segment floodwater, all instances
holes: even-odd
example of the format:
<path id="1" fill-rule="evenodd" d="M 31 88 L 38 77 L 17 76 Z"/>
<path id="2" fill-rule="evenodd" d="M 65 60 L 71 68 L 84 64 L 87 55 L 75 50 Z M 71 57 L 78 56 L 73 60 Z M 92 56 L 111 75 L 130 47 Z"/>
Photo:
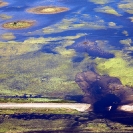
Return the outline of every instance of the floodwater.
<path id="1" fill-rule="evenodd" d="M 87 78 L 92 77 L 89 79 L 93 85 L 93 88 L 104 88 L 105 83 L 108 87 L 112 80 L 103 82 L 106 79 L 110 79 L 114 77 L 113 82 L 122 87 L 122 89 L 127 87 L 130 93 L 126 92 L 123 93 L 130 96 L 133 84 L 133 63 L 132 59 L 133 53 L 133 4 L 132 0 L 78 0 L 25 0 L 21 1 L 15 0 L 2 0 L 9 4 L 0 7 L 0 63 L 1 61 L 0 70 L 0 96 L 14 96 L 21 97 L 25 95 L 55 98 L 58 98 L 83 102 L 94 103 L 98 100 L 102 101 L 101 99 L 97 99 L 94 94 L 90 94 L 94 97 L 94 101 L 86 101 L 90 98 L 86 98 L 88 95 L 88 86 L 82 87 L 84 86 L 80 84 L 82 80 L 75 77 L 79 73 L 83 80 L 89 84 Z M 69 9 L 63 12 L 39 14 L 28 12 L 28 9 L 38 7 L 38 6 L 63 7 Z M 19 21 L 30 21 L 35 23 L 28 28 L 12 29 L 5 28 L 2 26 L 6 23 L 12 22 L 14 27 Z M 105 90 L 99 92 L 91 91 L 91 93 L 99 93 L 98 95 L 107 97 L 105 94 L 116 96 L 119 92 L 104 93 Z M 92 75 L 96 74 L 103 80 L 100 83 L 95 81 Z M 122 100 L 123 103 L 129 102 L 132 103 L 132 98 L 123 102 L 121 96 L 116 98 L 119 104 Z M 91 75 L 85 78 L 82 72 L 86 72 L 91 70 Z M 112 105 L 112 101 L 111 104 L 104 105 L 108 107 L 108 106 Z M 97 83 L 101 85 L 94 85 Z"/>
<path id="2" fill-rule="evenodd" d="M 75 75 L 79 72 L 90 70 L 91 68 L 95 66 L 95 70 L 100 74 L 105 74 L 111 76 L 118 77 L 124 85 L 128 85 L 132 86 L 132 40 L 132 5 L 132 1 L 107 1 L 84 0 L 84 1 L 79 0 L 76 2 L 73 0 L 43 1 L 37 0 L 19 2 L 14 0 L 7 0 L 8 5 L 0 8 L 0 19 L 1 23 L 0 32 L 1 36 L 0 40 L 1 46 L 0 50 L 1 70 L 1 93 L 4 95 L 8 95 L 12 93 L 17 95 L 22 93 L 35 94 L 42 94 L 43 96 L 63 94 L 80 94 L 82 93 L 76 85 L 74 81 L 75 79 Z M 28 9 L 40 6 L 55 6 L 68 8 L 69 10 L 64 12 L 52 14 L 36 14 L 27 12 Z M 16 29 L 7 29 L 2 27 L 3 23 L 23 21 L 25 20 L 30 21 L 35 21 L 34 25 L 28 28 Z M 92 46 L 88 50 L 85 45 L 77 46 L 86 41 L 92 41 Z M 118 73 L 119 69 L 123 72 Z M 107 54 L 111 54 L 111 56 L 105 55 Z M 103 52 L 102 56 L 100 52 Z"/>

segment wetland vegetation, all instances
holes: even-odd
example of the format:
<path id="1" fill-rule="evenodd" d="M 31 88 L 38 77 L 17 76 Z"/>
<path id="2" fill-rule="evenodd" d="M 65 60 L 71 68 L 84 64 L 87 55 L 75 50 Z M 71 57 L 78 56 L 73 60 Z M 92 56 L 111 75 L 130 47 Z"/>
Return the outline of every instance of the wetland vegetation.
<path id="1" fill-rule="evenodd" d="M 22 21 L 17 21 L 5 23 L 2 25 L 3 28 L 12 29 L 12 30 L 15 29 L 17 30 L 18 29 L 28 28 L 34 25 L 35 22 L 34 21 L 20 20 Z"/>
<path id="2" fill-rule="evenodd" d="M 119 116 L 120 113 L 113 114 L 113 116 L 109 115 L 105 117 L 106 116 L 99 115 L 101 114 L 97 115 L 92 112 L 86 113 L 82 113 L 76 112 L 72 110 L 50 110 L 46 109 L 48 110 L 29 110 L 28 112 L 24 110 L 5 110 L 5 112 L 3 115 L 4 110 L 0 110 L 1 113 L 0 118 L 0 126 L 1 124 L 0 132 L 9 132 L 7 131 L 14 132 L 22 132 L 26 133 L 33 132 L 37 133 L 42 132 L 49 132 L 47 131 L 54 132 L 52 131 L 59 132 L 63 132 L 67 131 L 76 132 L 128 132 L 126 131 L 130 132 L 133 130 L 132 123 L 129 121 L 131 120 L 133 116 L 129 115 L 122 114 Z M 130 123 L 127 125 L 119 122 L 125 121 L 125 119 L 128 120 L 126 123 Z M 121 117 L 121 115 L 125 115 L 126 118 Z"/>
<path id="3" fill-rule="evenodd" d="M 79 79 L 86 85 L 91 84 L 93 88 L 98 88 L 97 91 L 91 92 L 97 94 L 104 84 L 109 89 L 113 87 L 117 89 L 118 94 L 122 88 L 125 88 L 124 92 L 129 95 L 133 87 L 133 39 L 132 35 L 133 23 L 133 0 L 76 0 L 67 1 L 65 0 L 44 0 L 46 1 L 35 0 L 29 1 L 25 0 L 21 1 L 9 0 L 4 1 L 0 0 L 0 4 L 0 56 L 0 97 L 1 95 L 0 102 L 26 102 L 62 102 L 84 102 L 84 86 L 79 86 L 75 81 L 76 76 L 78 73 L 82 74 L 91 71 L 98 74 L 99 78 L 107 77 L 119 80 L 119 86 L 115 84 L 108 84 L 100 79 L 98 83 L 93 85 L 81 76 Z M 128 132 L 133 132 L 132 113 L 118 112 L 107 113 L 107 115 L 90 112 L 80 113 L 74 110 L 66 110 L 62 109 L 58 110 L 49 110 L 51 109 L 39 110 L 34 109 L 28 110 L 4 110 L 0 109 L 0 132 L 23 132 L 28 133 L 46 131 L 68 131 L 81 132 L 85 131 L 94 132 L 115 132 L 119 131 Z M 127 96 L 120 100 L 124 100 L 124 98 L 132 103 L 132 96 L 128 98 Z M 123 96 L 122 93 L 117 95 Z M 39 98 L 35 96 L 41 96 Z"/>
<path id="4" fill-rule="evenodd" d="M 40 6 L 38 7 L 32 8 L 27 10 L 27 12 L 37 14 L 54 14 L 64 12 L 70 10 L 68 8 L 64 7 L 48 6 Z"/>

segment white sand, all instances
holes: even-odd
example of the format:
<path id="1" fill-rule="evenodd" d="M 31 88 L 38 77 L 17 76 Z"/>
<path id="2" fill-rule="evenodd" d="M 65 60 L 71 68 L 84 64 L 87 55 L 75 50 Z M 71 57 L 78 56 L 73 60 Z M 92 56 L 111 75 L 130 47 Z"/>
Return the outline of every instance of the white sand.
<path id="1" fill-rule="evenodd" d="M 129 112 L 133 112 L 133 105 L 131 104 L 127 105 L 123 105 L 118 107 L 118 110 Z"/>

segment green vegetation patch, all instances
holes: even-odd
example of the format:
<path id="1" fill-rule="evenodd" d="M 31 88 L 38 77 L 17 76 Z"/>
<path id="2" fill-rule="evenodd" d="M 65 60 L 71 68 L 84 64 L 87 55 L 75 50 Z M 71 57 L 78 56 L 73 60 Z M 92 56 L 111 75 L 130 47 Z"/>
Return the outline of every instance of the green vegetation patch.
<path id="1" fill-rule="evenodd" d="M 28 133 L 28 131 L 32 133 L 33 132 L 39 131 L 42 132 L 76 132 L 103 132 L 107 133 L 108 132 L 112 132 L 112 128 L 114 132 L 123 132 L 132 131 L 133 129 L 133 127 L 131 126 L 124 125 L 119 123 L 104 119 L 101 118 L 101 116 L 99 120 L 97 117 L 98 116 L 91 114 L 93 113 L 87 114 L 80 114 L 76 113 L 76 114 L 69 115 L 69 117 L 66 117 L 66 115 L 54 115 L 49 114 L 49 115 L 46 114 L 45 116 L 49 116 L 48 117 L 43 119 L 34 119 L 36 118 L 30 119 L 30 116 L 27 120 L 26 118 L 28 117 L 19 118 L 19 114 L 16 114 L 16 117 L 17 115 L 19 119 L 15 118 L 10 118 L 10 114 L 8 115 L 0 115 L 1 125 L 0 123 L 1 129 L 0 127 L 0 132 L 5 133 L 3 132 L 10 133 L 16 133 L 21 132 L 26 133 L 26 130 Z M 43 116 L 45 114 L 37 114 L 41 116 Z M 35 113 L 31 114 L 28 115 L 34 115 Z M 50 119 L 47 119 L 48 118 Z"/>
<path id="2" fill-rule="evenodd" d="M 0 70 L 1 86 L 0 84 L 1 91 L 1 95 L 5 95 L 12 96 L 17 95 L 19 96 L 25 94 L 40 94 L 45 97 L 56 97 L 64 99 L 66 95 L 82 95 L 83 93 L 82 91 L 76 83 L 75 80 L 75 76 L 77 73 L 87 69 L 86 65 L 90 62 L 92 61 L 88 55 L 88 54 L 82 55 L 85 57 L 80 64 L 76 62 L 72 62 L 72 58 L 76 56 L 76 52 L 72 49 L 66 49 L 65 47 L 70 45 L 74 43 L 74 40 L 84 35 L 85 34 L 78 34 L 75 36 L 69 36 L 53 38 L 43 38 L 44 37 L 36 38 L 30 38 L 26 40 L 23 42 L 17 42 L 13 41 L 3 42 L 0 43 L 0 48 L 1 46 L 0 52 L 2 57 L 0 60 L 1 61 Z M 62 45 L 54 48 L 54 43 L 49 46 L 49 50 L 53 44 L 52 52 L 53 51 L 57 52 L 57 54 L 42 53 L 42 52 L 38 53 L 36 56 L 30 51 L 34 50 L 33 51 L 40 49 L 36 47 L 33 46 L 41 46 L 44 44 L 50 44 L 50 39 L 53 41 L 59 40 L 59 44 L 62 43 Z M 9 56 L 11 56 L 15 57 L 11 60 L 10 60 Z M 31 52 L 26 55 L 22 55 L 23 54 L 28 52 Z M 18 55 L 21 55 L 20 57 L 18 59 Z"/>
<path id="3" fill-rule="evenodd" d="M 91 29 L 97 30 L 101 29 L 105 29 L 106 28 L 105 24 L 103 20 L 99 18 L 94 18 L 91 20 L 92 19 L 88 17 L 90 16 L 84 15 L 81 16 L 83 17 L 71 18 L 73 19 L 67 18 L 62 20 L 62 21 L 51 26 L 45 27 L 43 30 L 44 33 L 46 34 L 57 33 L 69 30 L 86 29 L 84 30 Z M 85 22 L 84 19 L 88 19 L 88 22 Z M 78 18 L 82 18 L 82 23 L 81 20 L 81 19 Z M 80 22 L 81 23 L 78 23 L 76 22 Z M 82 32 L 81 34 L 83 34 Z"/>
<path id="4" fill-rule="evenodd" d="M 38 109 L 40 108 L 36 109 L 38 108 L 23 109 L 19 108 L 21 109 L 0 109 L 0 115 L 4 114 L 8 115 L 13 114 L 21 114 L 25 113 L 29 114 L 33 113 L 42 114 L 80 114 L 80 112 L 74 109 L 59 108 L 57 109 L 58 108 L 53 109 L 55 108 L 48 108 Z"/>
<path id="5" fill-rule="evenodd" d="M 18 119 L 5 119 L 3 123 L 1 123 L 0 127 L 1 125 L 0 132 L 3 133 L 20 133 L 20 132 L 22 133 L 30 131 L 32 132 L 39 131 L 45 131 L 45 132 L 47 131 L 48 132 L 52 130 L 54 131 L 58 130 L 62 130 L 68 126 L 69 122 L 69 120 L 65 119 L 57 119 L 53 120 L 39 119 L 28 120 Z"/>
<path id="6" fill-rule="evenodd" d="M 112 14 L 117 16 L 121 16 L 121 14 L 119 14 L 116 10 L 109 6 L 105 6 L 103 7 L 95 8 L 94 10 L 97 12 L 101 12 L 109 14 Z"/>
<path id="7" fill-rule="evenodd" d="M 133 67 L 131 66 L 129 66 L 128 62 L 121 57 L 115 57 L 117 58 L 113 58 L 105 61 L 100 61 L 96 62 L 98 63 L 97 67 L 97 71 L 101 73 L 99 74 L 108 74 L 110 76 L 114 77 L 118 77 L 121 81 L 123 85 L 128 85 L 133 87 Z"/>
<path id="8" fill-rule="evenodd" d="M 1 40 L 0 45 L 0 56 L 6 56 L 6 57 L 8 56 L 21 55 L 29 52 L 36 51 L 40 49 L 42 45 L 49 44 L 52 42 L 50 41 L 58 41 L 58 42 L 63 44 L 62 50 L 61 48 L 59 49 L 58 47 L 58 53 L 60 49 L 61 54 L 65 53 L 64 54 L 64 56 L 72 56 L 74 53 L 74 49 L 73 51 L 71 50 L 67 50 L 63 47 L 73 44 L 75 42 L 74 39 L 80 38 L 80 37 L 85 35 L 83 34 L 78 34 L 75 36 L 69 36 L 61 37 L 59 36 L 54 38 L 53 36 L 53 38 L 49 37 L 47 38 L 41 37 L 37 38 L 31 37 L 27 39 L 22 42 L 14 41 L 11 39 L 15 39 L 15 35 L 14 37 L 13 33 L 5 33 L 1 35 L 1 38 L 5 40 L 9 40 L 6 42 L 2 42 Z M 65 41 L 60 41 L 60 40 L 64 40 Z"/>
<path id="9" fill-rule="evenodd" d="M 133 14 L 133 1 L 125 1 L 127 2 L 120 4 L 122 3 L 118 4 L 118 6 L 119 8 L 130 14 Z"/>
<path id="10" fill-rule="evenodd" d="M 71 60 L 73 56 L 73 50 L 71 55 L 71 52 L 66 54 L 65 50 L 65 55 L 61 53 L 56 55 L 48 54 L 43 53 L 38 56 L 31 58 L 26 59 L 16 58 L 10 62 L 10 59 L 4 60 L 1 59 L 1 62 L 5 62 L 0 65 L 1 70 L 0 68 L 2 74 L 0 74 L 2 79 L 1 86 L 1 94 L 3 95 L 8 93 L 9 96 L 27 94 L 40 94 L 45 97 L 49 96 L 53 97 L 57 96 L 59 98 L 64 98 L 65 95 L 81 95 L 82 91 L 75 82 L 75 75 L 83 69 L 79 67 L 83 66 L 84 68 L 84 63 L 85 62 L 81 63 L 81 66 L 77 65 L 78 66 L 73 67 L 73 62 L 72 64 Z M 84 61 L 88 63 L 88 60 Z M 12 75 L 12 77 L 9 76 Z"/>
<path id="11" fill-rule="evenodd" d="M 61 99 L 47 98 L 27 98 L 29 97 L 25 98 L 16 98 L 18 97 L 14 98 L 10 98 L 4 97 L 6 98 L 0 98 L 0 103 L 74 103 L 74 101 L 67 100 Z"/>
<path id="12" fill-rule="evenodd" d="M 36 14 L 54 14 L 62 12 L 68 11 L 69 9 L 65 7 L 61 7 L 51 6 L 40 6 L 38 7 L 32 8 L 27 10 L 27 12 L 33 13 Z"/>
<path id="13" fill-rule="evenodd" d="M 94 3 L 97 4 L 106 4 L 112 2 L 112 0 L 89 0 L 89 1 Z"/>
<path id="14" fill-rule="evenodd" d="M 17 29 L 15 30 L 20 29 L 28 28 L 34 25 L 36 23 L 33 21 L 21 20 L 23 21 L 18 21 L 8 22 L 3 24 L 2 27 L 8 29 Z"/>

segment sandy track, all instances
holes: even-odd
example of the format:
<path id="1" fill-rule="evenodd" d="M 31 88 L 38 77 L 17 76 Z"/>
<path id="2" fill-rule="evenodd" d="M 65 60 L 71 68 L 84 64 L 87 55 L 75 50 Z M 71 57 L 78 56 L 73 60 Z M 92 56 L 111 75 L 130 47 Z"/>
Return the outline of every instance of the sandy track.
<path id="1" fill-rule="evenodd" d="M 91 105 L 90 104 L 76 103 L 0 103 L 0 108 L 3 109 L 10 109 L 25 108 L 61 108 L 72 109 L 76 109 L 78 111 L 83 112 L 89 109 Z"/>
<path id="2" fill-rule="evenodd" d="M 127 105 L 123 105 L 118 107 L 118 110 L 124 111 L 128 112 L 133 113 L 133 105 L 131 104 Z"/>
<path id="3" fill-rule="evenodd" d="M 56 109 L 57 107 L 57 109 L 62 108 L 70 109 L 74 109 L 81 112 L 87 111 L 91 110 L 90 106 L 91 106 L 90 104 L 76 103 L 0 103 L 0 109 L 18 109 L 23 108 L 27 109 L 32 108 L 44 108 L 42 109 L 48 108 L 52 108 Z M 133 114 L 133 105 L 129 104 L 130 105 L 123 105 L 119 106 L 117 110 L 129 112 L 132 112 Z"/>

